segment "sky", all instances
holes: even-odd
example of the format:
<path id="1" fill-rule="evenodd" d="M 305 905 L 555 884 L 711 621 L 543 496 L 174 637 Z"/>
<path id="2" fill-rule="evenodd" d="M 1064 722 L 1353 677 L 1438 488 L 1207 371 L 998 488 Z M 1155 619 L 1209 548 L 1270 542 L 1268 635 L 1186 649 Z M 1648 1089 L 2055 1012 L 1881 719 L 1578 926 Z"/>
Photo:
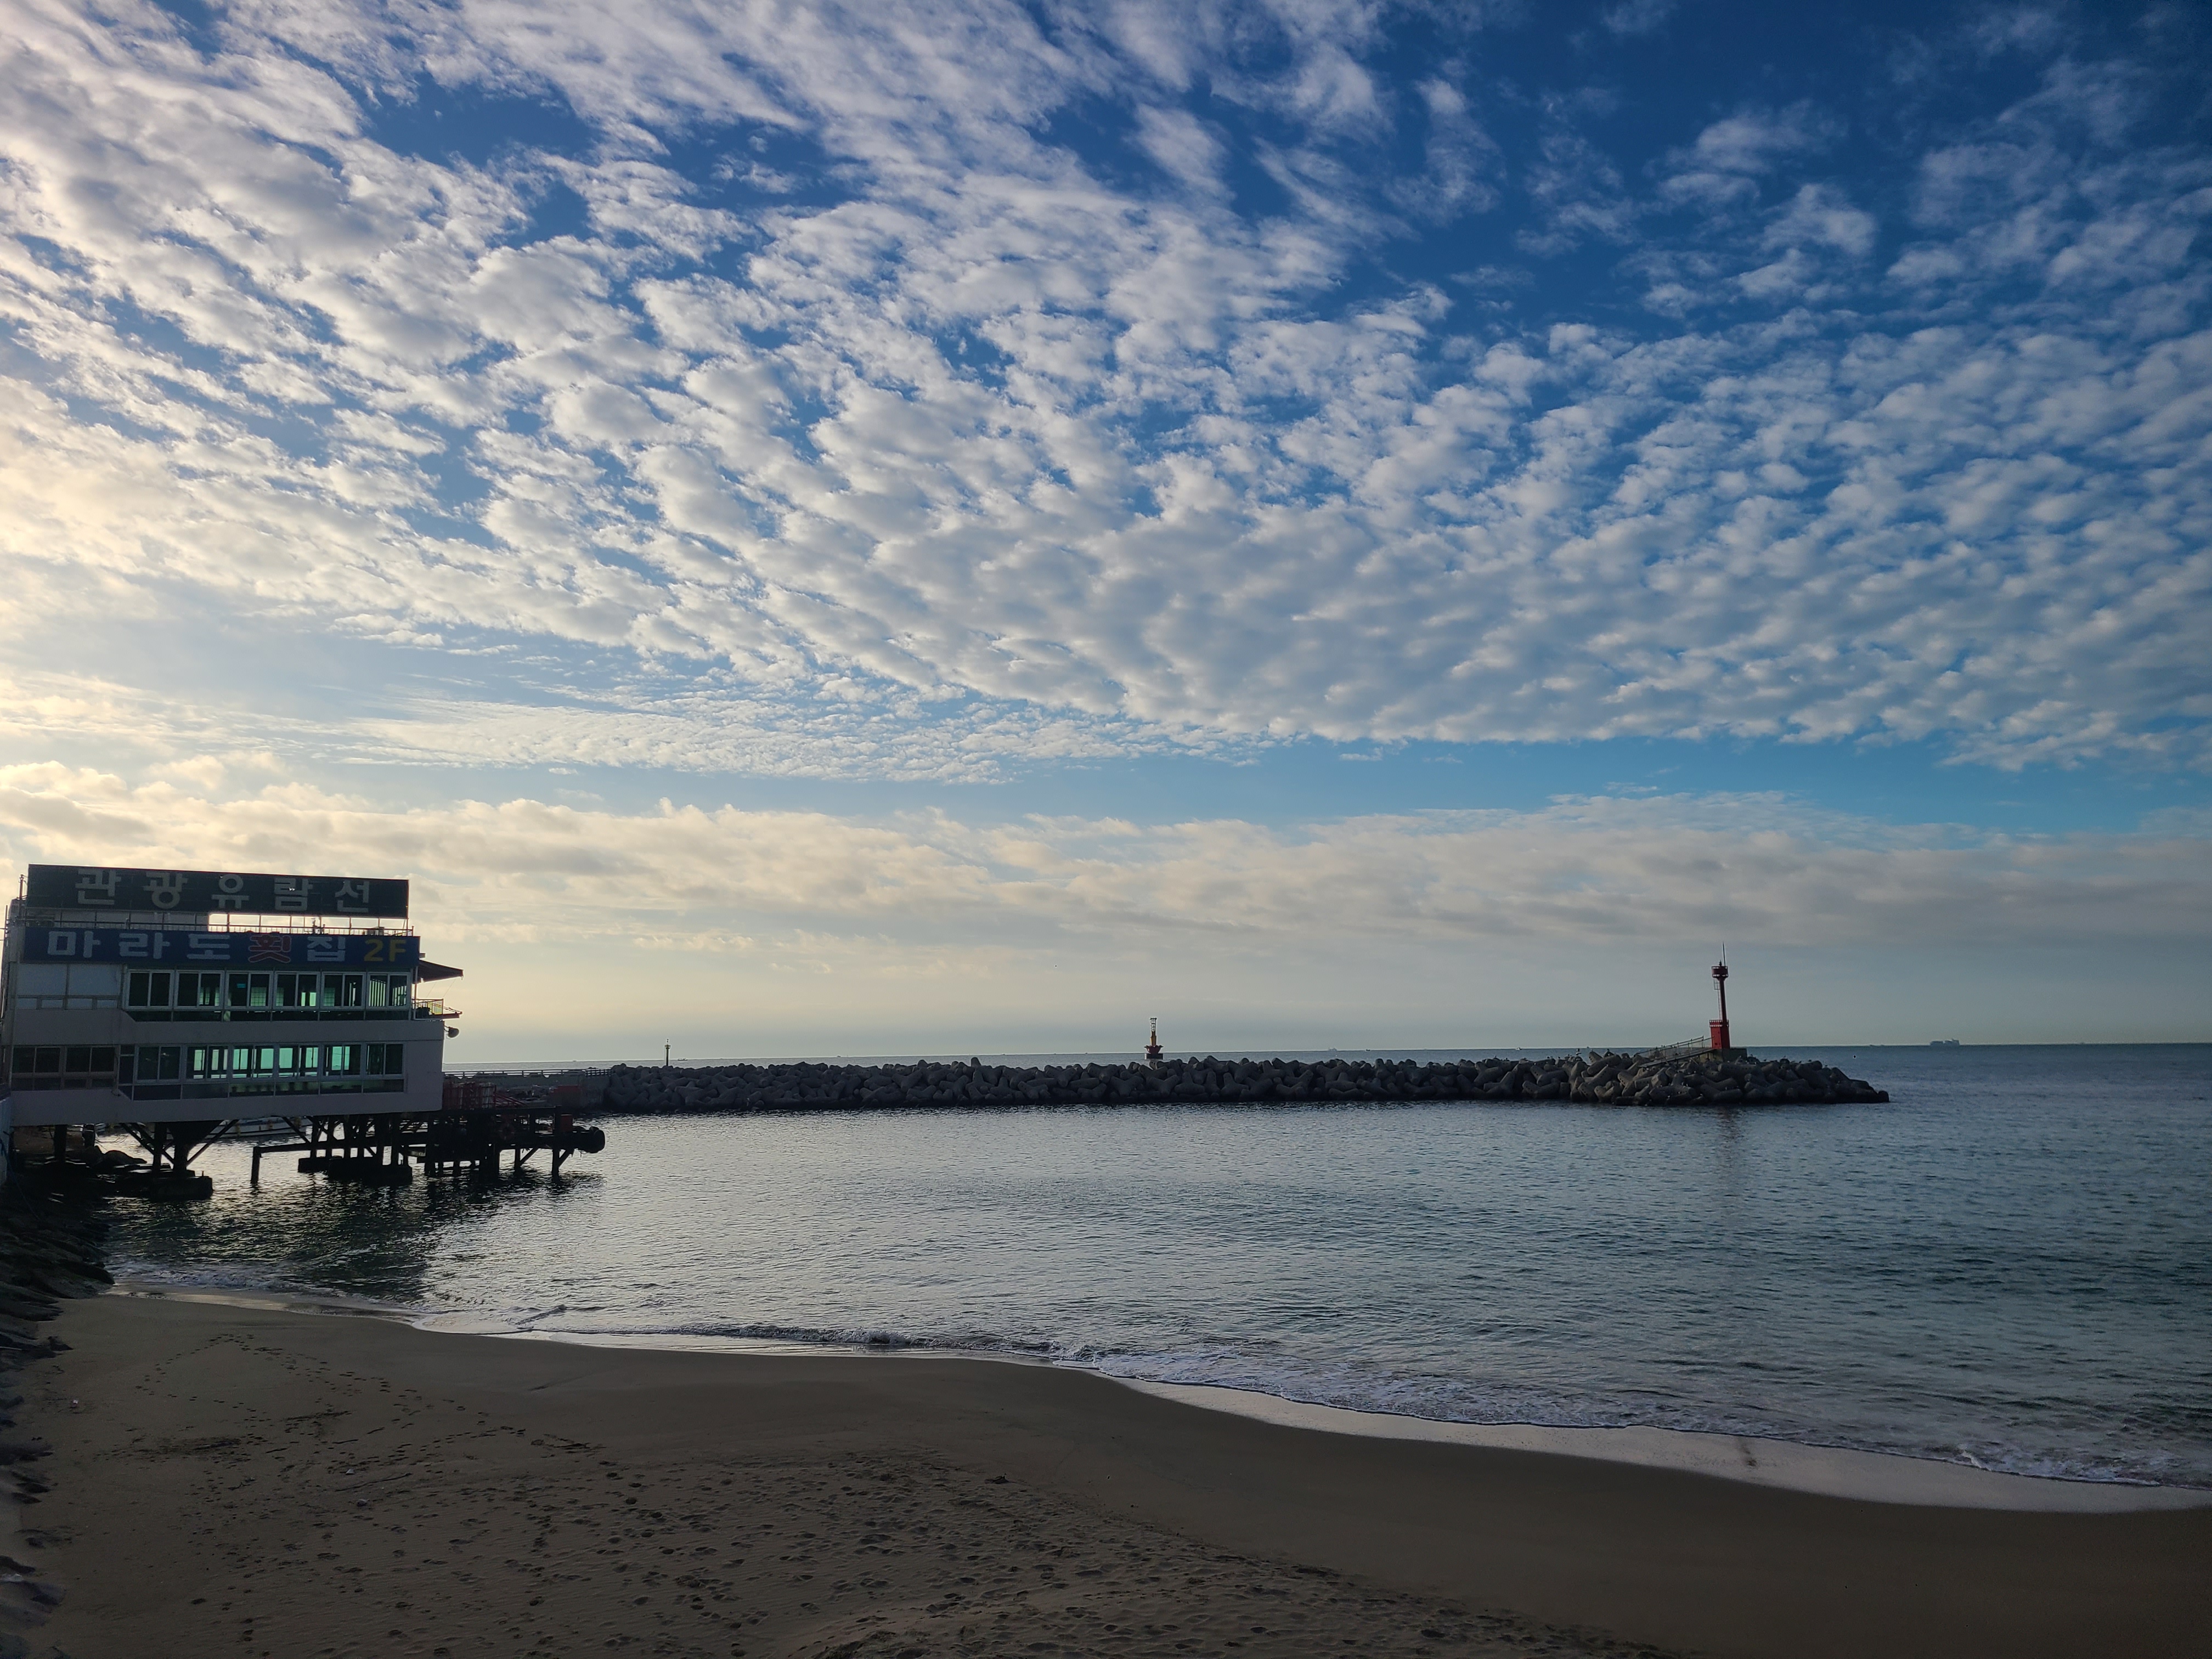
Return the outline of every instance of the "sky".
<path id="1" fill-rule="evenodd" d="M 1662 1042 L 1700 1032 L 1723 945 L 1741 1042 L 2212 1040 L 2212 18 L 2195 4 L 1332 3 L 1328 0 L 908 4 L 0 1 L 0 852 L 8 859 L 411 877 L 428 953 L 465 969 L 450 1060 L 1134 1049 L 1152 1014 L 1176 1048 L 1241 1049 Z"/>

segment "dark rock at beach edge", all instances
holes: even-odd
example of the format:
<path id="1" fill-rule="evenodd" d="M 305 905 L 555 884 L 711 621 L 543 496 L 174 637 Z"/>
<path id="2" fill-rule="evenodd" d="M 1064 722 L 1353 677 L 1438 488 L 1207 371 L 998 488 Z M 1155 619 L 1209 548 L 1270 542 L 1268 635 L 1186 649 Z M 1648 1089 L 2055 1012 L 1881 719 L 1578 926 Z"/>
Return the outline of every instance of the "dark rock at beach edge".
<path id="1" fill-rule="evenodd" d="M 100 1294 L 112 1283 L 103 1261 L 106 1231 L 101 1184 L 89 1172 L 68 1165 L 18 1169 L 0 1188 L 0 1494 L 21 1506 L 34 1505 L 51 1486 L 34 1467 L 52 1449 L 42 1437 L 16 1429 L 23 1397 L 12 1373 L 65 1350 L 68 1345 L 39 1332 L 39 1325 L 57 1316 L 63 1300 Z M 58 1650 L 39 1647 L 27 1632 L 45 1623 L 64 1593 L 33 1565 L 0 1556 L 0 1659 L 37 1654 L 43 1659 L 61 1659 Z M 19 1547 L 35 1551 L 44 1542 L 40 1530 L 26 1517 L 18 1526 Z"/>
<path id="2" fill-rule="evenodd" d="M 871 1066 L 817 1062 L 681 1066 L 613 1066 L 588 1104 L 599 1112 L 725 1111 L 915 1107 L 1455 1101 L 1546 1101 L 1620 1106 L 1716 1106 L 1887 1102 L 1887 1093 L 1819 1062 L 1703 1052 L 1691 1054 L 1600 1054 L 1529 1060 L 1492 1059 L 1420 1063 L 1413 1061 L 1180 1059 L 1160 1063 L 1015 1067 L 968 1061 Z"/>

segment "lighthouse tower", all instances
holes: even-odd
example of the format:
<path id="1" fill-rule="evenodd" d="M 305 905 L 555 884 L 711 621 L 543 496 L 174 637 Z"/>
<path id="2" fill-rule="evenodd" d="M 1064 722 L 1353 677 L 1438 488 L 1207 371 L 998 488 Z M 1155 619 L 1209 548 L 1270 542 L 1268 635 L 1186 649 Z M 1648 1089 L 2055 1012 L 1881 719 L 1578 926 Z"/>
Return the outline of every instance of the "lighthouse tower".
<path id="1" fill-rule="evenodd" d="M 1162 1062 L 1164 1052 L 1158 1037 L 1157 1016 L 1152 1018 L 1150 1035 L 1145 1051 L 1147 1064 L 1156 1067 Z"/>
<path id="2" fill-rule="evenodd" d="M 1711 975 L 1716 983 L 1719 1000 L 1719 1018 L 1710 1022 L 1710 1047 L 1716 1053 L 1724 1053 L 1732 1048 L 1726 998 L 1726 986 L 1729 970 L 1723 961 L 1715 964 L 1711 969 Z"/>

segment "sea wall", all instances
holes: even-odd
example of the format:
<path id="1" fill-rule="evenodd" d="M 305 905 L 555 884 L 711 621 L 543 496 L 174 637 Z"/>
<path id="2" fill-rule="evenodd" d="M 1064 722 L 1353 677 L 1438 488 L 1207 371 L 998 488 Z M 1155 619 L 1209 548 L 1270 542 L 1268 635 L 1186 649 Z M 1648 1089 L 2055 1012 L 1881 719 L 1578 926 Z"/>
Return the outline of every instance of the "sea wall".
<path id="1" fill-rule="evenodd" d="M 876 1066 L 805 1063 L 611 1068 L 598 1107 L 604 1111 L 755 1110 L 875 1107 L 1431 1100 L 1556 1101 L 1641 1106 L 1881 1102 L 1887 1094 L 1816 1061 L 1698 1054 L 1673 1057 L 1599 1053 L 1532 1060 L 1496 1058 L 1446 1061 L 1174 1059 L 1154 1066 L 1139 1064 L 1014 1067 L 963 1062 Z"/>

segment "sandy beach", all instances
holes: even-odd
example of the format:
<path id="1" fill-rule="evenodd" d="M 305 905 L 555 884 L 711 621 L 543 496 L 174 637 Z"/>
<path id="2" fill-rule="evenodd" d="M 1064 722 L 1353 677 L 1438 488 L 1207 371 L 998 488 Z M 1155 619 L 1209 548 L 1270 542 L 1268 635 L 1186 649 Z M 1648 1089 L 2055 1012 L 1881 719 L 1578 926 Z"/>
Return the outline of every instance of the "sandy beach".
<path id="1" fill-rule="evenodd" d="M 2212 1509 L 2075 1515 L 1867 1502 L 1587 1457 L 1338 1433 L 1210 1410 L 1069 1370 L 959 1359 L 739 1356 L 623 1350 L 424 1332 L 385 1320 L 112 1295 L 69 1304 L 54 1328 L 70 1349 L 24 1371 L 24 1427 L 52 1443 L 44 1499 L 23 1509 L 18 1552 L 64 1588 L 61 1610 L 33 1638 L 76 1659 L 184 1656 L 746 1655 L 1508 1653 L 1704 1652 L 1719 1655 L 2164 1655 L 2202 1651 L 2212 1620 Z"/>

